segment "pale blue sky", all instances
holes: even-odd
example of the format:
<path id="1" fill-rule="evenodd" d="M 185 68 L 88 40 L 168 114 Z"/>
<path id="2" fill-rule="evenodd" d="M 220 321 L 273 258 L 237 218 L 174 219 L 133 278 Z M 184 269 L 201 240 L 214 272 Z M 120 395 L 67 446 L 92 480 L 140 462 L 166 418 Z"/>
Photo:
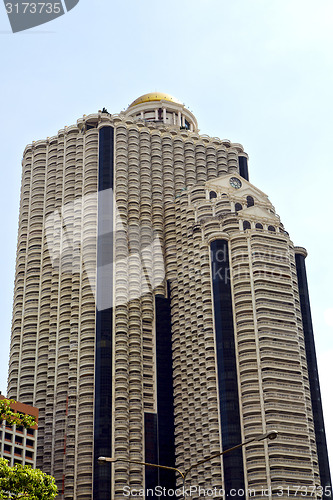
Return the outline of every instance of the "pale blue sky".
<path id="1" fill-rule="evenodd" d="M 79 4 L 68 14 L 38 28 L 13 35 L 4 8 L 0 6 L 1 82 L 1 201 L 2 224 L 1 267 L 0 390 L 6 393 L 6 384 L 16 244 L 22 153 L 26 143 L 56 134 L 60 128 L 73 123 L 84 114 L 93 113 L 105 106 L 112 113 L 119 112 L 141 94 L 155 90 L 167 92 L 182 100 L 197 117 L 201 132 L 242 143 L 249 155 L 250 180 L 269 195 L 294 243 L 306 247 L 309 252 L 307 267 L 328 438 L 333 462 L 333 411 L 330 387 L 333 376 L 333 325 L 332 212 L 333 62 L 333 5 L 331 0 L 223 0 L 171 0 L 167 2 L 147 0 L 124 0 L 120 3 L 112 0 L 80 0 Z"/>

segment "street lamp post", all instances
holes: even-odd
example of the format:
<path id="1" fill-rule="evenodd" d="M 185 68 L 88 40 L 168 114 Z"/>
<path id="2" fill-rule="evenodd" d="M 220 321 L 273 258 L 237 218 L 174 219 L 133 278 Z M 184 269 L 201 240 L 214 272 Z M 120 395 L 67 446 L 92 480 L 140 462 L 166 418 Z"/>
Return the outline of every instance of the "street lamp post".
<path id="1" fill-rule="evenodd" d="M 98 463 L 109 462 L 113 463 L 118 462 L 122 462 L 131 463 L 173 471 L 177 473 L 181 476 L 183 483 L 183 497 L 185 500 L 185 486 L 186 478 L 189 472 L 200 465 L 220 456 L 224 455 L 239 448 L 243 447 L 253 442 L 261 441 L 265 439 L 269 439 L 272 440 L 276 438 L 279 433 L 275 430 L 274 430 L 256 437 L 250 438 L 241 443 L 226 450 L 213 455 L 209 457 L 194 464 L 183 472 L 177 468 L 145 462 L 138 461 L 134 460 L 129 460 L 125 458 L 101 457 L 98 458 Z"/>

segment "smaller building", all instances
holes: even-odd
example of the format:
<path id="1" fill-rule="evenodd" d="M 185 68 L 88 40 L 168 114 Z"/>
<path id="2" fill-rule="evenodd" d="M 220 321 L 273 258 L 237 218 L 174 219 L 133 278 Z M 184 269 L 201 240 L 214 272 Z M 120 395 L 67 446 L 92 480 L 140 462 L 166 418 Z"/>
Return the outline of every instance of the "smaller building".
<path id="1" fill-rule="evenodd" d="M 0 426 L 0 457 L 8 460 L 10 467 L 18 463 L 24 465 L 31 465 L 34 469 L 36 465 L 37 427 L 39 410 L 37 408 L 21 403 L 17 402 L 11 405 L 11 409 L 16 412 L 29 415 L 36 418 L 36 425 L 28 429 L 15 424 L 11 425 L 4 420 L 2 422 Z M 0 394 L 0 399 L 7 399 L 2 395 Z"/>

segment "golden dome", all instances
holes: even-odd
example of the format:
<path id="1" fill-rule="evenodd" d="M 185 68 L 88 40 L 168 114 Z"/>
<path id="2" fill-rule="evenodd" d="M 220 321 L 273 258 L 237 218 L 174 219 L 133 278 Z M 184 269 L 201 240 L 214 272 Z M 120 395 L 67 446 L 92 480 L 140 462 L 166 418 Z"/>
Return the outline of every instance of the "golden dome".
<path id="1" fill-rule="evenodd" d="M 165 101 L 173 102 L 179 104 L 183 104 L 183 103 L 174 97 L 168 94 L 160 92 L 151 92 L 153 93 L 148 93 L 141 96 L 132 102 L 129 107 L 130 108 L 143 103 L 147 102 L 164 100 Z"/>

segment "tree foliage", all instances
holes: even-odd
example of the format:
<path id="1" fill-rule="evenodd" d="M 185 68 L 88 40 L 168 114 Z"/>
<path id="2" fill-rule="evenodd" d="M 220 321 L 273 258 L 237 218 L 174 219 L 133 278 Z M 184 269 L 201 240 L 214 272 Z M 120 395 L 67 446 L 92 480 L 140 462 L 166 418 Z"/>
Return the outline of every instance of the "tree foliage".
<path id="1" fill-rule="evenodd" d="M 57 494 L 57 487 L 54 478 L 45 474 L 38 469 L 33 469 L 28 465 L 17 464 L 13 467 L 9 467 L 7 460 L 0 458 L 0 499 L 3 500 L 53 500 Z"/>
<path id="2" fill-rule="evenodd" d="M 11 424 L 21 425 L 27 428 L 34 426 L 36 423 L 35 417 L 28 415 L 19 413 L 12 410 L 10 405 L 17 402 L 10 399 L 0 399 L 0 414 L 1 418 L 7 422 L 8 424 L 13 425 Z"/>

